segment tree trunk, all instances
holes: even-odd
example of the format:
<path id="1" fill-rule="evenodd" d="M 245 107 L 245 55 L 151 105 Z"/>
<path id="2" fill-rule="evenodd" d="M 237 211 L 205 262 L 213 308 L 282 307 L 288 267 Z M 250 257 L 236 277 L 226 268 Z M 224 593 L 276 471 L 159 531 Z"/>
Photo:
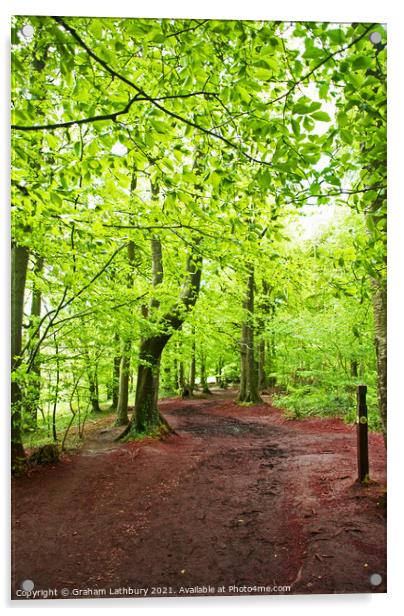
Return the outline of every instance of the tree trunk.
<path id="1" fill-rule="evenodd" d="M 185 387 L 185 374 L 184 365 L 183 361 L 179 361 L 178 364 L 178 388 L 181 394 L 182 394 L 183 391 Z"/>
<path id="2" fill-rule="evenodd" d="M 54 333 L 55 356 L 56 358 L 56 382 L 55 386 L 53 406 L 52 419 L 52 433 L 54 442 L 57 443 L 56 417 L 57 413 L 57 405 L 59 393 L 60 375 L 60 367 L 59 348 L 56 336 Z"/>
<path id="3" fill-rule="evenodd" d="M 205 355 L 203 351 L 201 351 L 200 368 L 200 377 L 202 393 L 210 394 L 211 393 L 208 387 L 206 372 L 206 359 Z"/>
<path id="4" fill-rule="evenodd" d="M 265 340 L 261 339 L 259 343 L 259 350 L 258 373 L 258 390 L 261 392 L 266 389 L 267 385 L 266 364 L 266 347 Z"/>
<path id="5" fill-rule="evenodd" d="M 160 414 L 157 406 L 160 362 L 162 353 L 173 332 L 179 329 L 183 323 L 187 312 L 192 309 L 196 302 L 200 288 L 202 259 L 200 254 L 192 251 L 188 256 L 186 269 L 187 275 L 177 304 L 172 311 L 163 316 L 160 321 L 166 325 L 166 332 L 142 340 L 140 345 L 138 373 L 134 414 L 127 428 L 123 433 L 120 438 L 133 434 L 149 432 L 154 432 L 163 426 L 168 427 L 167 423 Z"/>
<path id="6" fill-rule="evenodd" d="M 247 394 L 247 361 L 248 331 L 247 325 L 244 320 L 241 327 L 240 354 L 240 386 L 238 400 L 243 402 L 246 398 Z"/>
<path id="7" fill-rule="evenodd" d="M 357 360 L 351 360 L 350 364 L 350 368 L 351 376 L 354 377 L 358 377 L 358 367 L 359 365 Z"/>
<path id="8" fill-rule="evenodd" d="M 31 368 L 32 382 L 30 383 L 29 392 L 24 395 L 25 401 L 24 407 L 26 411 L 25 418 L 31 429 L 37 428 L 37 414 L 40 403 L 41 383 L 41 366 L 40 355 L 37 351 Z M 41 304 L 42 296 L 41 291 L 38 287 L 34 278 L 32 291 L 32 295 L 30 317 L 30 332 L 31 330 L 30 344 L 31 348 L 36 348 L 40 339 L 40 332 L 39 323 L 41 312 Z M 41 256 L 37 256 L 34 269 L 34 275 L 39 276 L 43 270 L 44 260 Z"/>
<path id="9" fill-rule="evenodd" d="M 172 394 L 176 392 L 178 384 L 177 383 L 176 365 L 175 358 L 173 358 L 172 352 L 167 349 L 164 355 L 164 361 L 162 364 L 163 368 L 160 373 L 162 380 L 165 393 Z"/>
<path id="10" fill-rule="evenodd" d="M 159 428 L 162 422 L 157 406 L 159 383 L 159 371 L 161 354 L 169 338 L 168 334 L 147 339 L 143 341 L 140 348 L 139 357 L 138 377 L 136 393 L 134 424 L 134 432 L 143 433 L 153 431 Z"/>
<path id="11" fill-rule="evenodd" d="M 267 375 L 269 372 L 270 376 L 267 379 L 267 386 L 274 387 L 276 384 L 277 379 L 276 374 L 272 374 L 276 371 L 276 352 L 275 337 L 273 332 L 268 342 L 267 353 L 268 362 L 267 367 Z"/>
<path id="12" fill-rule="evenodd" d="M 261 315 L 258 321 L 258 329 L 260 338 L 258 348 L 258 390 L 261 391 L 274 384 L 274 378 L 268 376 L 268 372 L 272 372 L 274 347 L 272 337 L 268 340 L 268 334 L 265 326 L 266 322 L 273 320 L 274 316 L 275 306 L 271 299 L 271 294 L 273 290 L 273 286 L 264 279 L 262 281 L 262 294 L 260 300 L 259 311 Z"/>
<path id="13" fill-rule="evenodd" d="M 24 300 L 24 296 L 27 272 L 29 253 L 28 247 L 23 246 L 19 246 L 14 243 L 12 244 L 11 267 L 11 368 L 13 372 L 17 369 L 21 362 L 22 338 L 22 331 Z M 22 439 L 21 429 L 22 393 L 21 388 L 13 373 L 11 387 L 11 467 L 13 473 L 19 473 L 25 465 L 25 454 Z"/>
<path id="14" fill-rule="evenodd" d="M 98 380 L 97 367 L 93 367 L 95 368 L 91 368 L 88 374 L 91 411 L 94 413 L 100 413 L 101 409 L 99 404 L 98 385 Z"/>
<path id="15" fill-rule="evenodd" d="M 113 365 L 112 384 L 111 389 L 112 407 L 115 411 L 118 406 L 119 395 L 120 381 L 120 374 L 121 354 L 118 348 L 119 346 L 119 335 L 115 334 L 114 338 L 115 346 L 115 352 L 113 361 Z"/>
<path id="16" fill-rule="evenodd" d="M 220 356 L 218 361 L 217 368 L 216 384 L 222 389 L 226 389 L 227 385 L 226 381 L 223 377 L 223 368 L 224 364 L 222 356 L 221 358 Z"/>
<path id="17" fill-rule="evenodd" d="M 245 403 L 260 403 L 262 400 L 258 392 L 258 382 L 257 367 L 254 355 L 254 325 L 253 321 L 254 311 L 254 270 L 251 266 L 248 277 L 247 284 L 247 292 L 243 305 L 245 313 L 245 318 L 242 327 L 241 352 L 241 373 L 240 392 L 238 398 L 238 402 Z"/>
<path id="18" fill-rule="evenodd" d="M 116 407 L 117 411 L 117 415 L 115 423 L 116 426 L 126 425 L 129 423 L 128 412 L 129 389 L 130 377 L 130 360 L 132 344 L 131 336 L 129 334 L 123 341 L 121 358 L 119 372 L 119 386 L 118 401 Z M 129 274 L 128 278 L 127 287 L 130 291 L 133 287 L 134 275 L 135 249 L 135 243 L 131 240 L 128 244 L 127 253 L 129 268 Z M 132 184 L 131 191 L 135 190 L 135 181 L 132 177 Z"/>
<path id="19" fill-rule="evenodd" d="M 380 281 L 372 280 L 374 292 L 373 299 L 375 338 L 376 355 L 377 369 L 377 388 L 379 408 L 385 444 L 387 447 L 387 287 L 385 281 Z"/>
<path id="20" fill-rule="evenodd" d="M 116 417 L 115 426 L 123 426 L 129 424 L 128 411 L 129 389 L 130 357 L 131 347 L 131 341 L 127 339 L 122 348 L 119 376 L 119 390 L 118 401 L 116 409 Z"/>
<path id="21" fill-rule="evenodd" d="M 195 388 L 196 368 L 196 351 L 195 332 L 195 328 L 193 328 L 192 333 L 193 338 L 192 339 L 191 359 L 190 366 L 189 381 L 189 385 L 190 395 L 192 396 L 194 392 Z"/>

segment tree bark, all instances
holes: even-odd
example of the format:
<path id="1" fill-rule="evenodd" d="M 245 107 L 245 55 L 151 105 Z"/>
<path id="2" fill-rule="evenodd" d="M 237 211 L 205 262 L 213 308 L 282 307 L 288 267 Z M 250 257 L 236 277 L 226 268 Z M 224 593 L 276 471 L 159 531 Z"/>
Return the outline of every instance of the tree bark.
<path id="1" fill-rule="evenodd" d="M 21 365 L 22 335 L 24 297 L 29 255 L 29 249 L 24 246 L 19 246 L 12 242 L 11 267 L 11 368 L 13 373 Z M 21 427 L 22 405 L 22 391 L 17 379 L 13 374 L 11 384 L 11 467 L 13 473 L 19 473 L 23 468 L 26 460 L 22 439 Z"/>
<path id="2" fill-rule="evenodd" d="M 254 269 L 250 266 L 247 282 L 247 292 L 243 304 L 245 316 L 242 326 L 241 353 L 241 373 L 240 390 L 238 398 L 238 402 L 243 403 L 260 403 L 262 400 L 258 392 L 257 366 L 255 361 L 254 344 L 254 325 L 253 321 L 254 313 Z"/>

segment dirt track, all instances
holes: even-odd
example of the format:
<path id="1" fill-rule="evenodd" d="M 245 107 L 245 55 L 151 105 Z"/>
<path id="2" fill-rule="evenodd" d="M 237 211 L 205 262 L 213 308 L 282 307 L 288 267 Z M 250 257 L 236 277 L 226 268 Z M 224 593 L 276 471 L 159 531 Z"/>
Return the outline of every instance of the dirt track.
<path id="1" fill-rule="evenodd" d="M 103 431 L 88 441 L 80 454 L 66 455 L 58 465 L 34 470 L 31 475 L 14 481 L 14 512 L 13 597 L 24 579 L 34 580 L 36 589 L 66 589 L 69 596 L 92 596 L 73 593 L 77 589 L 106 589 L 106 596 L 127 596 L 121 588 L 146 589 L 160 588 L 162 594 L 187 594 L 183 590 L 200 587 L 202 594 L 228 594 L 230 586 L 251 586 L 254 595 L 254 586 L 290 586 L 290 590 L 273 590 L 276 594 L 386 592 L 385 514 L 380 502 L 385 486 L 385 452 L 381 435 L 370 434 L 371 482 L 367 488 L 356 485 L 356 449 L 355 428 L 337 420 L 314 419 L 299 421 L 285 421 L 280 411 L 267 405 L 246 408 L 215 395 L 206 400 L 168 400 L 161 402 L 161 410 L 178 433 L 162 441 L 147 440 L 119 445 L 111 444 L 112 433 Z M 377 587 L 370 583 L 370 575 L 377 573 L 383 580 Z"/>

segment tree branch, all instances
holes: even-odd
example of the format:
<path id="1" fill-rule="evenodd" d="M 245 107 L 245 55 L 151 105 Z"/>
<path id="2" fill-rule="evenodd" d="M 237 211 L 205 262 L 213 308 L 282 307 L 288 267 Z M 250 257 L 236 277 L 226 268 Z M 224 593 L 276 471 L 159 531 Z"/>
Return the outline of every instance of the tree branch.
<path id="1" fill-rule="evenodd" d="M 72 35 L 72 36 L 91 58 L 99 64 L 113 77 L 118 79 L 133 89 L 139 94 L 143 96 L 145 100 L 153 104 L 154 106 L 167 115 L 212 137 L 220 140 L 231 148 L 236 150 L 244 157 L 251 161 L 268 166 L 273 166 L 269 162 L 254 158 L 241 149 L 239 145 L 222 135 L 204 127 L 199 124 L 184 117 L 168 109 L 159 103 L 158 100 L 148 95 L 145 91 L 123 75 L 119 73 L 109 66 L 105 61 L 92 51 L 84 41 L 78 34 L 75 29 L 68 25 L 63 18 L 56 16 L 51 17 L 68 32 Z"/>
<path id="2" fill-rule="evenodd" d="M 199 28 L 210 20 L 207 20 L 207 19 L 200 22 L 198 22 L 196 26 L 187 28 L 179 31 L 174 32 L 168 35 L 167 36 L 166 38 L 174 37 L 175 36 L 179 36 L 179 35 L 187 32 L 194 31 Z"/>
<path id="3" fill-rule="evenodd" d="M 356 189 L 352 190 L 348 189 L 342 189 L 339 191 L 330 193 L 314 194 L 310 194 L 285 202 L 286 206 L 287 205 L 302 201 L 306 201 L 307 199 L 314 198 L 328 197 L 344 195 L 352 195 L 361 193 L 365 193 L 374 190 L 380 190 L 388 188 L 384 185 L 375 185 L 360 189 Z"/>
<path id="4" fill-rule="evenodd" d="M 128 114 L 134 102 L 142 102 L 151 100 L 145 97 L 142 97 L 138 94 L 134 96 L 122 110 L 108 114 L 99 115 L 81 119 L 57 123 L 52 123 L 45 125 L 11 125 L 11 129 L 22 131 L 29 131 L 52 130 L 60 128 L 68 128 L 72 126 L 111 120 L 115 121 L 119 116 Z M 171 95 L 153 98 L 154 101 L 176 99 L 180 99 L 203 95 L 209 97 L 209 96 L 217 98 L 217 94 L 212 92 L 199 91 L 185 94 Z"/>
<path id="5" fill-rule="evenodd" d="M 366 34 L 377 24 L 371 24 L 363 33 L 352 41 L 347 45 L 330 54 L 325 58 L 321 61 L 312 69 L 297 81 L 283 94 L 274 99 L 267 102 L 266 105 L 271 105 L 289 96 L 295 88 L 306 80 L 323 65 L 335 56 L 345 51 L 354 45 L 367 35 Z"/>
<path id="6" fill-rule="evenodd" d="M 28 126 L 14 125 L 10 125 L 13 130 L 26 131 L 53 130 L 59 128 L 67 128 L 72 126 L 101 121 L 111 120 L 116 121 L 117 117 L 128 113 L 132 105 L 137 99 L 137 94 L 127 104 L 124 109 L 113 113 L 90 117 L 81 119 L 58 123 L 53 123 L 45 125 L 32 125 Z"/>
<path id="7" fill-rule="evenodd" d="M 123 248 L 127 246 L 127 242 L 116 249 L 111 256 L 98 272 L 92 277 L 90 281 L 83 286 L 78 292 L 72 295 L 68 300 L 64 301 L 67 293 L 67 286 L 65 289 L 61 300 L 56 308 L 48 312 L 41 320 L 34 334 L 30 336 L 30 339 L 24 349 L 24 351 L 29 347 L 30 342 L 35 334 L 40 328 L 45 319 L 51 315 L 53 315 L 46 327 L 45 330 L 38 341 L 30 356 L 27 368 L 28 372 L 30 370 L 41 345 L 54 321 L 60 312 L 77 298 L 99 278 L 107 268 L 115 257 Z"/>

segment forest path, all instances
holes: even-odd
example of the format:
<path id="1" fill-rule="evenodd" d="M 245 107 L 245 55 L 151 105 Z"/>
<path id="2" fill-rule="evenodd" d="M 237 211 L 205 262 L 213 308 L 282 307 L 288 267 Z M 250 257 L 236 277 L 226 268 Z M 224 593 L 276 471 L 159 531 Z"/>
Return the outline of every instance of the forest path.
<path id="1" fill-rule="evenodd" d="M 73 589 L 106 589 L 106 596 L 127 596 L 116 590 L 122 587 L 160 589 L 156 594 L 181 594 L 181 589 L 205 585 L 234 594 L 229 586 L 291 586 L 290 593 L 383 592 L 386 588 L 385 517 L 380 502 L 385 484 L 385 453 L 382 436 L 370 434 L 371 483 L 366 487 L 356 485 L 356 429 L 337 419 L 285 420 L 280 410 L 265 404 L 242 408 L 233 402 L 234 391 L 193 400 L 167 399 L 160 403 L 161 411 L 178 433 L 161 441 L 146 439 L 95 451 L 90 441 L 79 454 L 64 456 L 58 465 L 37 469 L 28 477 L 14 480 L 13 518 L 14 534 L 13 568 L 14 592 L 26 578 L 34 581 L 36 589 L 65 588 L 74 597 Z M 379 574 L 383 581 L 376 587 L 369 582 L 371 574 Z M 101 432 L 91 438 L 105 440 L 109 432 Z"/>

